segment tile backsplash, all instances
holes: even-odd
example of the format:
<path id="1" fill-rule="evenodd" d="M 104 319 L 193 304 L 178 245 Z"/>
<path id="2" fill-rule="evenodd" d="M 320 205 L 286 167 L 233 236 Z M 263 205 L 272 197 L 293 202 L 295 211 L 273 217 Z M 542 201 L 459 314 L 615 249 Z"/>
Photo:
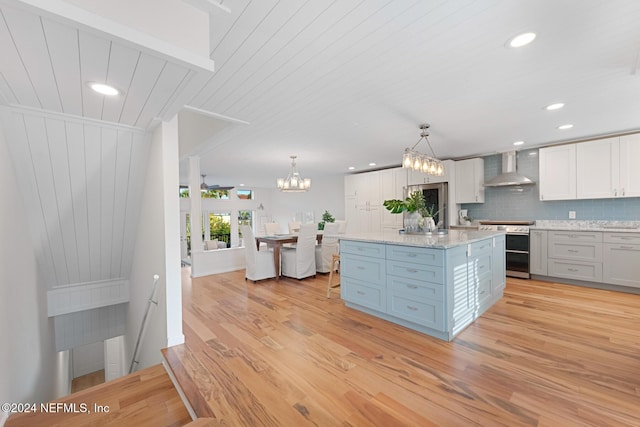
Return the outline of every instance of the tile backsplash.
<path id="1" fill-rule="evenodd" d="M 640 198 L 593 199 L 585 200 L 539 201 L 539 188 L 538 149 L 518 151 L 517 156 L 517 165 L 518 173 L 526 176 L 535 181 L 536 185 L 517 187 L 489 187 L 485 189 L 485 203 L 462 204 L 462 208 L 468 210 L 468 214 L 474 219 L 545 220 L 563 220 L 568 219 L 569 211 L 576 211 L 576 220 L 640 220 Z M 502 172 L 502 155 L 493 155 L 484 157 L 485 173 L 485 182 Z"/>

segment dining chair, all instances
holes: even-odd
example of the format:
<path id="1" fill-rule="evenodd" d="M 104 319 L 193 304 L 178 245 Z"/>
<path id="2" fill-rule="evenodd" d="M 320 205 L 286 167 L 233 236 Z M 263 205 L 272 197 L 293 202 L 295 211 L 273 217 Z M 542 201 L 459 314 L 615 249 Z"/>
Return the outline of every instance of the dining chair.
<path id="1" fill-rule="evenodd" d="M 295 248 L 281 247 L 281 271 L 283 276 L 300 279 L 316 275 L 315 251 L 317 231 L 317 224 L 304 224 L 300 226 L 297 243 Z"/>
<path id="2" fill-rule="evenodd" d="M 288 226 L 289 234 L 296 234 L 299 230 L 301 226 L 301 222 L 297 221 L 292 221 L 288 223 Z"/>
<path id="3" fill-rule="evenodd" d="M 256 281 L 276 277 L 276 273 L 274 263 L 274 256 L 273 251 L 265 250 L 259 250 L 256 246 L 254 235 L 250 226 L 246 225 L 241 225 L 240 228 L 245 244 L 245 259 L 246 263 L 245 276 L 245 280 L 251 280 L 255 283 Z"/>
<path id="4" fill-rule="evenodd" d="M 346 231 L 347 221 L 345 220 L 335 220 L 335 222 L 334 223 L 339 225 L 339 228 L 338 233 L 340 234 L 344 234 Z"/>
<path id="5" fill-rule="evenodd" d="M 324 227 L 323 237 L 321 243 L 317 245 L 315 249 L 316 265 L 316 271 L 320 273 L 327 273 L 331 271 L 332 261 L 332 255 L 338 253 L 338 231 L 341 225 L 334 223 L 326 223 Z"/>
<path id="6" fill-rule="evenodd" d="M 270 222 L 264 224 L 264 231 L 266 236 L 272 236 L 277 234 L 280 233 L 280 224 L 276 222 Z"/>

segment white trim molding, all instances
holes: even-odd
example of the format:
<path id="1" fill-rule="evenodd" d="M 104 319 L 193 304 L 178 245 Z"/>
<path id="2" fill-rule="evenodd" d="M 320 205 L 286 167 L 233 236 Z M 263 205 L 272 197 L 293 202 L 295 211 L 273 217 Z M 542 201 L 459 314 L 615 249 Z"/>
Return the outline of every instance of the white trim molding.
<path id="1" fill-rule="evenodd" d="M 62 287 L 57 287 L 47 292 L 48 316 L 50 317 L 82 311 L 107 306 L 129 302 L 129 280 L 123 279 L 117 279 L 75 284 Z"/>

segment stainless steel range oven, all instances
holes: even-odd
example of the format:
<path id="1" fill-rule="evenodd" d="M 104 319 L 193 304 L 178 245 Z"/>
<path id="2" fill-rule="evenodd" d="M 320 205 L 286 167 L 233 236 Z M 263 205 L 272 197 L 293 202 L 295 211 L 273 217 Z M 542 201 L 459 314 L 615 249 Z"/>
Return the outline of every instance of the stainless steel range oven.
<path id="1" fill-rule="evenodd" d="M 500 230 L 506 232 L 506 275 L 511 277 L 526 278 L 530 278 L 529 267 L 529 240 L 530 226 L 536 223 L 534 221 L 480 221 L 479 230 Z"/>

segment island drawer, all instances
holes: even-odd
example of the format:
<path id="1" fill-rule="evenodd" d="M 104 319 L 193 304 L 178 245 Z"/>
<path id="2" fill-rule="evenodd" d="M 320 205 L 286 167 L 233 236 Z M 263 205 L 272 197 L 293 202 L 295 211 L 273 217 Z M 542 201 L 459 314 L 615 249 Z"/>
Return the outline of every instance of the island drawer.
<path id="1" fill-rule="evenodd" d="M 372 258 L 365 256 L 355 255 L 348 253 L 341 253 L 341 261 L 340 265 L 341 269 L 341 277 L 346 277 L 355 279 L 379 286 L 383 286 L 386 282 L 386 274 L 385 261 L 384 259 Z"/>
<path id="2" fill-rule="evenodd" d="M 384 289 L 370 285 L 366 283 L 348 278 L 341 277 L 341 297 L 346 301 L 383 312 L 386 311 L 386 301 Z"/>
<path id="3" fill-rule="evenodd" d="M 396 277 L 388 277 L 387 288 L 390 293 L 397 295 L 401 295 L 413 300 L 418 299 L 422 300 L 426 299 L 440 302 L 444 301 L 444 285 L 406 278 Z"/>
<path id="4" fill-rule="evenodd" d="M 439 266 L 444 266 L 444 251 L 438 249 L 414 247 L 409 246 L 387 245 L 386 250 L 386 257 L 388 260 L 392 260 Z"/>
<path id="5" fill-rule="evenodd" d="M 440 284 L 444 282 L 443 267 L 439 266 L 429 265 L 391 260 L 387 260 L 386 264 L 387 274 L 389 275 L 429 282 Z"/>
<path id="6" fill-rule="evenodd" d="M 396 317 L 421 325 L 440 331 L 444 331 L 444 304 L 440 301 L 433 301 L 425 300 L 421 301 L 413 300 L 402 295 L 390 293 L 388 297 L 388 313 Z"/>
<path id="7" fill-rule="evenodd" d="M 487 239 L 472 243 L 469 246 L 469 252 L 467 255 L 471 257 L 476 257 L 482 254 L 491 253 L 493 250 L 492 239 Z"/>
<path id="8" fill-rule="evenodd" d="M 340 250 L 341 254 L 352 254 L 385 259 L 385 244 L 380 244 L 364 242 L 347 240 L 340 240 Z"/>

